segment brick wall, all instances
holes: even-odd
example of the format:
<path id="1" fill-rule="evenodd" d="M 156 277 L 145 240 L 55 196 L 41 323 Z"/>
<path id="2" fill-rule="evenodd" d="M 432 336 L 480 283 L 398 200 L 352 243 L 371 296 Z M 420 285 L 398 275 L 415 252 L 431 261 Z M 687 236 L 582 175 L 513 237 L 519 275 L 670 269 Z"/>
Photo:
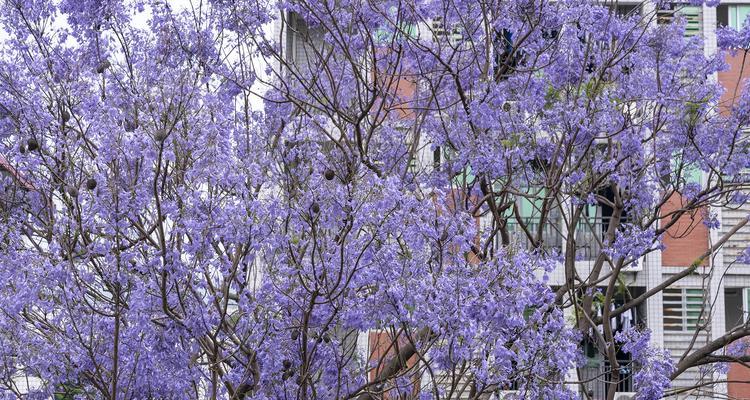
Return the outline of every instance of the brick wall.
<path id="1" fill-rule="evenodd" d="M 372 369 L 368 372 L 370 381 L 374 381 L 381 370 L 399 354 L 397 349 L 401 346 L 408 345 L 408 341 L 403 335 L 396 339 L 389 333 L 385 331 L 371 331 L 369 334 L 369 364 Z M 382 388 L 382 400 L 402 399 L 407 400 L 415 399 L 419 396 L 420 382 L 420 378 L 417 371 L 413 370 L 407 374 L 411 376 L 411 387 L 403 387 L 397 386 L 395 380 L 387 380 Z M 406 363 L 407 368 L 414 368 L 418 361 L 418 357 L 414 354 Z"/>
<path id="2" fill-rule="evenodd" d="M 732 363 L 726 378 L 729 382 L 727 386 L 729 391 L 727 393 L 730 399 L 750 399 L 750 368 L 739 363 Z M 750 351 L 744 354 L 749 355 Z"/>
<path id="3" fill-rule="evenodd" d="M 750 399 L 750 368 L 737 363 L 733 363 L 729 370 L 727 378 L 729 380 L 728 387 L 728 394 L 730 399 Z"/>
<path id="4" fill-rule="evenodd" d="M 750 77 L 750 54 L 744 51 L 738 51 L 736 55 L 726 54 L 725 60 L 729 66 L 729 70 L 717 73 L 719 81 L 726 90 L 721 99 L 721 107 L 725 109 L 731 107 L 734 97 L 739 97 L 742 87 L 743 81 Z"/>
<path id="5" fill-rule="evenodd" d="M 677 222 L 668 229 L 663 239 L 663 243 L 666 247 L 662 254 L 662 265 L 666 267 L 685 267 L 690 265 L 708 249 L 708 240 L 709 234 L 708 229 L 703 223 L 703 216 L 701 211 L 695 211 L 692 213 L 687 213 L 681 216 Z M 674 193 L 665 204 L 662 208 L 662 215 L 667 215 L 671 212 L 681 208 L 684 200 L 679 193 Z M 661 223 L 665 223 L 668 219 L 664 219 Z"/>

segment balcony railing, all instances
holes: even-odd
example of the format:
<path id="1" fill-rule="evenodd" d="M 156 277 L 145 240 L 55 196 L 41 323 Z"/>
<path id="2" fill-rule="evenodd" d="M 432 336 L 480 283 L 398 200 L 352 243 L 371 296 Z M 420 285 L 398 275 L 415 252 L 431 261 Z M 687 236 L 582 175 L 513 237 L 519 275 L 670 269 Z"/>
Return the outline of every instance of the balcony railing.
<path id="1" fill-rule="evenodd" d="M 609 225 L 610 217 L 586 217 L 580 220 L 574 233 L 577 260 L 594 260 L 602 250 L 603 236 Z M 554 249 L 562 253 L 564 239 L 573 240 L 572 236 L 566 234 L 564 225 L 560 217 L 547 219 L 542 228 L 542 248 L 550 250 Z M 531 249 L 531 243 L 523 229 L 515 220 L 509 219 L 508 224 L 511 246 Z M 524 223 L 531 236 L 536 237 L 540 223 L 539 218 L 525 218 Z M 502 240 L 499 234 L 495 239 L 495 246 L 500 247 Z"/>
<path id="2" fill-rule="evenodd" d="M 607 398 L 611 383 L 616 383 L 615 393 L 634 392 L 633 379 L 635 365 L 632 361 L 626 360 L 618 361 L 619 367 L 617 372 L 613 373 L 612 369 L 609 362 L 603 361 L 591 362 L 594 363 L 582 368 L 580 377 L 583 382 L 588 396 L 582 396 L 583 399 L 602 400 Z"/>

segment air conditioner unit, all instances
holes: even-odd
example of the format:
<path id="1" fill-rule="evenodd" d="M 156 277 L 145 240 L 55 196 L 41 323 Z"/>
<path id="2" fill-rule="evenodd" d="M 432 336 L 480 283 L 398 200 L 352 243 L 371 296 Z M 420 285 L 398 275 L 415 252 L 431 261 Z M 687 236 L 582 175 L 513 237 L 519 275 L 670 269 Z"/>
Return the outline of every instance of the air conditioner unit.
<path id="1" fill-rule="evenodd" d="M 614 398 L 616 400 L 634 400 L 637 393 L 633 392 L 616 392 Z"/>

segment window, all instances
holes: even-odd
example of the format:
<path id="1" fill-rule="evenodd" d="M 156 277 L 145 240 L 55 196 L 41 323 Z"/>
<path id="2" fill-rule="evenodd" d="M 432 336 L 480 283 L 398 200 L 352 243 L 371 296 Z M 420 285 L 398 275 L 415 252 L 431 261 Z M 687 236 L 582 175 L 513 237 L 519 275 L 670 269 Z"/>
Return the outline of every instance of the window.
<path id="1" fill-rule="evenodd" d="M 601 245 L 604 245 L 606 234 L 613 219 L 614 209 L 608 205 L 602 202 L 586 205 L 584 209 L 575 231 L 576 249 L 576 257 L 582 261 L 587 260 L 593 260 L 597 258 L 602 250 Z M 623 232 L 626 224 L 635 222 L 632 214 L 627 208 L 622 210 L 617 227 L 618 231 Z M 611 186 L 607 186 L 596 193 L 596 194 L 606 198 L 611 202 L 615 202 L 615 194 Z"/>
<path id="2" fill-rule="evenodd" d="M 292 64 L 301 72 L 310 72 L 307 70 L 314 70 L 324 44 L 324 28 L 321 26 L 310 26 L 299 14 L 289 11 L 285 17 L 284 26 L 286 38 L 285 41 L 285 61 Z"/>
<path id="3" fill-rule="evenodd" d="M 739 288 L 724 288 L 725 314 L 725 330 L 729 331 L 734 328 L 745 323 L 746 319 L 746 314 L 747 302 L 746 293 L 747 289 Z"/>
<path id="4" fill-rule="evenodd" d="M 633 15 L 639 15 L 641 12 L 641 4 L 619 4 L 619 3 L 614 6 L 614 10 L 619 16 L 624 17 L 629 17 Z"/>
<path id="5" fill-rule="evenodd" d="M 494 64 L 494 74 L 495 80 L 503 80 L 507 79 L 517 66 L 523 56 L 521 51 L 515 51 L 514 46 L 514 41 L 512 32 L 506 29 L 495 29 L 493 40 Z"/>
<path id="6" fill-rule="evenodd" d="M 689 289 L 684 288 L 680 289 L 665 289 L 663 293 L 663 309 L 664 331 L 673 331 L 692 332 L 696 330 L 696 326 L 707 322 L 708 309 L 704 290 L 699 288 Z"/>
<path id="7" fill-rule="evenodd" d="M 518 222 L 518 217 L 530 234 L 536 238 L 542 223 L 541 247 L 548 251 L 555 250 L 562 251 L 563 235 L 561 231 L 561 224 L 562 218 L 560 209 L 551 198 L 544 221 L 542 221 L 541 210 L 548 192 L 542 187 L 532 186 L 520 189 L 526 196 L 517 195 L 515 200 L 519 213 L 516 217 L 511 210 L 507 211 L 507 227 L 512 245 L 531 249 L 531 244 L 526 233 Z M 500 248 L 502 244 L 502 238 L 497 234 L 495 247 Z"/>
<path id="8" fill-rule="evenodd" d="M 736 29 L 741 28 L 748 15 L 750 15 L 750 4 L 730 4 L 728 5 L 721 5 L 717 7 L 717 25 L 720 26 L 730 27 Z"/>
<path id="9" fill-rule="evenodd" d="M 727 184 L 737 184 L 744 185 L 750 182 L 750 168 L 744 167 L 732 174 L 726 172 L 729 171 L 721 171 L 724 172 L 722 177 Z M 745 126 L 735 140 L 734 146 L 737 148 L 737 151 L 744 152 L 750 151 L 750 127 Z"/>
<path id="10" fill-rule="evenodd" d="M 669 24 L 677 17 L 685 18 L 685 37 L 697 36 L 701 34 L 702 7 L 696 6 L 687 6 L 673 3 L 667 5 L 663 8 L 657 11 L 657 24 Z"/>
<path id="11" fill-rule="evenodd" d="M 447 26 L 443 18 L 441 17 L 437 17 L 432 19 L 430 23 L 430 29 L 433 34 L 435 39 L 439 41 L 442 40 L 447 40 L 452 43 L 456 43 L 461 41 L 462 37 L 460 26 L 458 23 L 451 24 L 451 26 Z"/>

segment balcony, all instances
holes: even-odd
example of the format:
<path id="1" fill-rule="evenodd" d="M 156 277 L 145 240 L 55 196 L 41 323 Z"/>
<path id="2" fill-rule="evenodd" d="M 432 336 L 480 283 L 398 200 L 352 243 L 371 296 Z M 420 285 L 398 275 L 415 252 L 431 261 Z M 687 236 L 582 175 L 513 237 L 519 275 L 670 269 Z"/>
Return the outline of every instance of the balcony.
<path id="1" fill-rule="evenodd" d="M 615 376 L 609 363 L 602 360 L 590 360 L 588 365 L 580 369 L 580 380 L 586 383 L 582 384 L 587 392 L 580 397 L 584 399 L 601 400 L 606 399 L 611 383 L 615 382 L 617 384 L 615 392 L 624 394 L 634 392 L 633 379 L 634 370 L 635 366 L 633 362 L 628 360 L 618 360 L 619 368 Z M 615 396 L 616 400 L 619 397 Z"/>
<path id="2" fill-rule="evenodd" d="M 580 221 L 575 231 L 576 253 L 576 259 L 580 261 L 595 260 L 600 253 L 603 235 L 609 224 L 610 217 L 587 217 Z M 565 239 L 570 237 L 566 233 L 562 218 L 556 215 L 548 219 L 542 228 L 542 248 L 549 250 L 556 250 L 561 253 L 563 252 Z M 528 249 L 532 247 L 527 235 L 522 226 L 513 219 L 508 219 L 508 229 L 511 246 L 515 248 L 519 247 Z M 539 228 L 540 218 L 523 218 L 527 230 L 535 237 Z M 495 238 L 495 248 L 501 246 L 502 240 L 498 234 Z"/>

